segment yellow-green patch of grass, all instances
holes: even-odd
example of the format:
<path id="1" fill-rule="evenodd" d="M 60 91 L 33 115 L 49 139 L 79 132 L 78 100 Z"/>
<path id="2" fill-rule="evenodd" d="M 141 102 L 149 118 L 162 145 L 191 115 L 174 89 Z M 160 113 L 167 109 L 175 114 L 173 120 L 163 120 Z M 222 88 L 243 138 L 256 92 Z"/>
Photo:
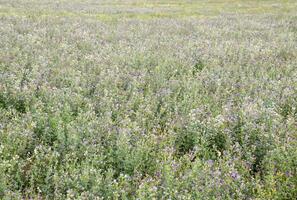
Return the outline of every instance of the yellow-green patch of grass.
<path id="1" fill-rule="evenodd" d="M 42 18 L 55 17 L 59 18 L 63 17 L 67 17 L 84 18 L 84 17 L 89 18 L 95 18 L 104 21 L 110 21 L 115 19 L 115 16 L 113 16 L 109 14 L 102 13 L 94 14 L 80 13 L 67 11 L 63 11 L 43 10 L 36 10 L 38 11 L 32 10 L 26 10 L 18 8 L 0 8 L 0 16 L 4 16 L 8 17 L 10 16 L 15 17 L 19 17 L 38 18 Z"/>
<path id="2" fill-rule="evenodd" d="M 66 11 L 41 10 L 26 10 L 18 8 L 11 8 L 5 7 L 7 8 L 0 8 L 0 16 L 26 17 L 32 18 L 36 17 L 40 18 L 47 17 L 66 17 L 87 18 L 91 18 L 104 21 L 112 21 L 122 19 L 140 19 L 144 20 L 158 18 L 177 18 L 198 17 L 202 17 L 203 15 L 197 13 L 185 12 L 184 13 L 180 12 L 176 13 L 170 12 L 164 12 L 142 13 L 129 13 L 125 12 L 117 13 L 110 14 L 112 13 L 82 13 Z"/>
<path id="3" fill-rule="evenodd" d="M 283 11 L 294 11 L 297 6 L 297 2 L 293 0 L 204 0 L 196 1 L 174 0 L 152 1 L 148 2 L 143 0 L 141 1 L 134 1 L 116 2 L 112 2 L 104 4 L 104 6 L 119 7 L 123 7 L 130 8 L 128 7 L 139 8 L 168 8 L 177 9 L 181 12 L 196 11 L 198 12 L 205 11 L 215 12 L 220 11 L 224 12 L 225 11 L 237 13 L 250 13 L 250 14 L 266 12 L 274 12 L 272 13 Z"/>
<path id="4" fill-rule="evenodd" d="M 51 7 L 45 10 L 41 8 L 28 9 L 13 7 L 8 7 L 0 6 L 0 16 L 13 16 L 36 17 L 67 17 L 90 18 L 105 21 L 111 21 L 125 19 L 139 19 L 146 20 L 160 18 L 176 18 L 174 19 L 214 17 L 223 14 L 265 14 L 269 13 L 274 14 L 281 14 L 290 13 L 297 9 L 297 3 L 291 0 L 270 0 L 262 1 L 250 0 L 246 1 L 240 0 L 217 0 L 189 1 L 178 1 L 155 1 L 151 2 L 141 1 L 127 1 L 124 3 L 113 2 L 97 5 L 103 7 L 113 9 L 121 9 L 117 12 L 102 11 L 84 12 L 67 10 L 53 10 Z M 152 9 L 145 13 L 136 10 L 146 8 Z M 124 9 L 133 9 L 133 12 L 128 12 Z"/>

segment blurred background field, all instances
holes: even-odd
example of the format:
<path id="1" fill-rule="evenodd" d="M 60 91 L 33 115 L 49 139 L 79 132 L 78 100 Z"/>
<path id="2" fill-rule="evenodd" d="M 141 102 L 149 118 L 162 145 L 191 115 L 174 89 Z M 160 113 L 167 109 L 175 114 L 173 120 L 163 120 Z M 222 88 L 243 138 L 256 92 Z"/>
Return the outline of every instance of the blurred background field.
<path id="1" fill-rule="evenodd" d="M 22 1 L 16 0 L 10 0 L 8 1 L 2 0 L 0 10 L 1 15 L 26 16 L 35 16 L 78 17 L 87 17 L 102 20 L 113 20 L 127 18 L 145 19 L 160 18 L 192 18 L 211 17 L 224 14 L 242 14 L 285 13 L 287 14 L 296 12 L 296 1 L 292 0 L 284 0 L 280 1 L 272 0 L 265 0 L 261 1 L 255 0 L 203 0 L 193 1 L 179 0 L 171 1 L 167 0 L 161 1 L 148 1 L 142 0 L 138 1 L 134 0 L 114 1 L 97 1 L 93 0 L 81 1 L 78 0 L 74 1 L 53 1 L 43 0 L 39 1 L 29 0 Z"/>

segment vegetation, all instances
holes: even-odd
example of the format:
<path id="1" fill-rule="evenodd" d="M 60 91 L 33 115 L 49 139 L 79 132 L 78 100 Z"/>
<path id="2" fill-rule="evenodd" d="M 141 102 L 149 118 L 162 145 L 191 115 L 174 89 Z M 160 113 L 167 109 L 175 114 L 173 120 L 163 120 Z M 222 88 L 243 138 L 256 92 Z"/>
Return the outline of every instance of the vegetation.
<path id="1" fill-rule="evenodd" d="M 89 0 L 0 0 L 0 199 L 296 199 L 297 192 L 297 2 L 293 0 L 201 0 L 197 1 L 175 0 L 146 1 L 126 0 L 121 1 Z"/>

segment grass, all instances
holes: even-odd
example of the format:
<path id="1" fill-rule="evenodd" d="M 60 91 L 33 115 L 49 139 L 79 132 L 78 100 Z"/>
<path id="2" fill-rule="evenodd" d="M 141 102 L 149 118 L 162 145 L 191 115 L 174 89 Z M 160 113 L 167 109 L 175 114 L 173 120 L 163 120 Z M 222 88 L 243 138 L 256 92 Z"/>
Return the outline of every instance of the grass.
<path id="1" fill-rule="evenodd" d="M 283 1 L 268 0 L 264 1 L 248 0 L 250 1 L 234 0 L 225 0 L 215 1 L 203 0 L 201 1 L 125 1 L 115 2 L 77 1 L 70 3 L 67 1 L 57 1 L 53 2 L 49 1 L 43 1 L 43 3 L 38 3 L 35 1 L 26 1 L 21 3 L 17 1 L 10 1 L 4 2 L 0 9 L 1 15 L 10 16 L 27 16 L 48 17 L 52 16 L 61 17 L 74 17 L 93 18 L 101 20 L 111 20 L 127 18 L 141 19 L 164 18 L 186 18 L 191 17 L 196 18 L 216 16 L 222 14 L 247 14 L 276 13 L 284 12 L 291 13 L 295 11 L 296 6 L 296 2 L 291 0 Z M 27 7 L 28 3 L 31 7 Z"/>
<path id="2" fill-rule="evenodd" d="M 122 1 L 74 1 L 0 0 L 0 199 L 294 199 L 297 195 L 297 150 L 297 27 L 296 2 L 289 0 L 257 0 L 145 1 L 126 0 Z"/>

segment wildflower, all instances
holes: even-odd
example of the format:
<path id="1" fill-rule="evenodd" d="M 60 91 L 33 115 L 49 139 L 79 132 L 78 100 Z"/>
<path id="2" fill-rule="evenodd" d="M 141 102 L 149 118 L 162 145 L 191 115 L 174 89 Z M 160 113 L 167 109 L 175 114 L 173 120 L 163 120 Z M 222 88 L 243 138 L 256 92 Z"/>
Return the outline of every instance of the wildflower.
<path id="1" fill-rule="evenodd" d="M 210 159 L 211 160 L 207 160 L 206 162 L 209 166 L 213 166 L 214 165 L 214 161 Z"/>
<path id="2" fill-rule="evenodd" d="M 235 180 L 239 180 L 240 179 L 240 175 L 236 172 L 232 171 L 234 172 L 231 172 L 231 177 Z"/>

